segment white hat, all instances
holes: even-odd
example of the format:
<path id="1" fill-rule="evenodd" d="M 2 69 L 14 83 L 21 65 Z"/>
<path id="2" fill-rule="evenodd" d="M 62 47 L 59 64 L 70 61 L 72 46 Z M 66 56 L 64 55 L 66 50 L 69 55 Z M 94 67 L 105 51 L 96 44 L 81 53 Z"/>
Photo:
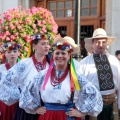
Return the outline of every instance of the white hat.
<path id="1" fill-rule="evenodd" d="M 73 52 L 72 50 L 72 54 L 75 54 L 79 52 L 80 50 L 80 49 L 79 45 L 75 44 L 75 42 L 71 37 L 67 36 L 63 38 L 55 38 L 53 45 L 54 44 L 55 44 L 59 42 L 64 43 L 65 43 L 69 44 L 72 48 Z"/>
<path id="2" fill-rule="evenodd" d="M 92 39 L 97 38 L 107 38 L 107 46 L 111 45 L 115 39 L 116 38 L 107 36 L 107 34 L 105 30 L 101 28 L 99 28 L 95 30 L 92 37 L 90 38 L 85 38 L 85 47 L 88 52 L 91 52 L 92 48 Z"/>

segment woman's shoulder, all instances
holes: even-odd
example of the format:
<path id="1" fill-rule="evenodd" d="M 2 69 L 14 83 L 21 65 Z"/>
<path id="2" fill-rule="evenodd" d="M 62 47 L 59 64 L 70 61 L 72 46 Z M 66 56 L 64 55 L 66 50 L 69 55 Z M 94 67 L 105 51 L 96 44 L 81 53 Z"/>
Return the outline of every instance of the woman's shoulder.
<path id="1" fill-rule="evenodd" d="M 5 64 L 1 64 L 0 67 L 0 72 L 6 72 L 7 70 Z"/>
<path id="2" fill-rule="evenodd" d="M 22 73 L 31 66 L 32 60 L 31 58 L 26 58 L 21 60 L 11 68 L 10 71 L 15 70 L 18 72 Z"/>
<path id="3" fill-rule="evenodd" d="M 19 61 L 18 63 L 28 63 L 32 61 L 32 60 L 31 56 L 30 58 L 25 58 Z"/>
<path id="4" fill-rule="evenodd" d="M 1 64 L 0 67 L 1 71 L 3 67 L 4 68 L 5 68 L 5 64 Z"/>
<path id="5" fill-rule="evenodd" d="M 32 58 L 30 57 L 31 58 L 27 58 L 23 59 L 17 63 L 19 67 L 20 66 L 30 66 L 32 62 Z"/>

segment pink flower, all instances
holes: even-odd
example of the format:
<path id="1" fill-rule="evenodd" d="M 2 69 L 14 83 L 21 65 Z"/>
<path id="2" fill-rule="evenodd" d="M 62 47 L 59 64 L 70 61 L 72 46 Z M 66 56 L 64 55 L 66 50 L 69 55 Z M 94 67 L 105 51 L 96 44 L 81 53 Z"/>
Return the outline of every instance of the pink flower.
<path id="1" fill-rule="evenodd" d="M 17 32 L 13 35 L 18 36 L 20 34 Z"/>
<path id="2" fill-rule="evenodd" d="M 45 33 L 47 32 L 46 27 L 47 26 L 43 26 L 42 30 L 44 34 Z"/>
<path id="3" fill-rule="evenodd" d="M 6 20 L 11 21 L 13 17 L 9 15 L 7 15 L 6 18 Z"/>
<path id="4" fill-rule="evenodd" d="M 19 21 L 15 21 L 15 24 L 18 25 L 19 23 Z"/>
<path id="5" fill-rule="evenodd" d="M 11 28 L 12 27 L 14 26 L 13 23 L 10 22 L 9 24 Z"/>
<path id="6" fill-rule="evenodd" d="M 28 49 L 25 45 L 24 49 L 27 53 L 28 51 Z"/>
<path id="7" fill-rule="evenodd" d="M 30 42 L 31 39 L 29 35 L 28 37 L 27 34 L 24 39 L 27 41 L 25 42 Z"/>
<path id="8" fill-rule="evenodd" d="M 22 31 L 23 32 L 26 30 L 23 28 Z"/>
<path id="9" fill-rule="evenodd" d="M 46 21 L 44 20 L 41 22 L 44 24 L 46 24 Z"/>
<path id="10" fill-rule="evenodd" d="M 22 34 L 22 37 L 25 38 L 26 36 L 26 34 Z"/>
<path id="11" fill-rule="evenodd" d="M 36 24 L 32 24 L 32 26 L 35 30 L 36 28 Z"/>
<path id="12" fill-rule="evenodd" d="M 21 29 L 21 26 L 17 26 L 18 29 Z"/>
<path id="13" fill-rule="evenodd" d="M 1 29 L 4 30 L 5 28 L 3 25 Z"/>
<path id="14" fill-rule="evenodd" d="M 10 27 L 12 31 L 13 30 L 15 29 L 15 26 L 12 26 Z"/>
<path id="15" fill-rule="evenodd" d="M 9 33 L 11 32 L 7 31 L 6 30 L 5 35 L 9 36 L 11 34 Z"/>
<path id="16" fill-rule="evenodd" d="M 25 19 L 25 22 L 29 24 L 33 23 L 32 22 L 30 18 L 29 17 Z"/>
<path id="17" fill-rule="evenodd" d="M 53 32 L 57 32 L 58 27 L 57 29 L 57 27 L 53 27 L 52 30 Z"/>
<path id="18" fill-rule="evenodd" d="M 20 14 L 16 14 L 16 18 L 20 18 L 21 17 Z"/>
<path id="19" fill-rule="evenodd" d="M 2 35 L 0 32 L 0 37 L 1 39 Z"/>
<path id="20" fill-rule="evenodd" d="M 34 32 L 37 33 L 38 31 L 38 29 L 35 29 Z"/>
<path id="21" fill-rule="evenodd" d="M 5 30 L 8 30 L 8 26 L 5 26 Z"/>
<path id="22" fill-rule="evenodd" d="M 3 24 L 3 20 L 1 18 L 0 20 L 0 24 Z"/>
<path id="23" fill-rule="evenodd" d="M 12 40 L 14 40 L 15 39 L 14 35 L 11 35 L 10 38 Z"/>
<path id="24" fill-rule="evenodd" d="M 38 26 L 41 26 L 41 22 L 42 21 L 38 20 Z"/>
<path id="25" fill-rule="evenodd" d="M 9 41 L 11 39 L 8 37 L 7 36 L 6 41 Z"/>

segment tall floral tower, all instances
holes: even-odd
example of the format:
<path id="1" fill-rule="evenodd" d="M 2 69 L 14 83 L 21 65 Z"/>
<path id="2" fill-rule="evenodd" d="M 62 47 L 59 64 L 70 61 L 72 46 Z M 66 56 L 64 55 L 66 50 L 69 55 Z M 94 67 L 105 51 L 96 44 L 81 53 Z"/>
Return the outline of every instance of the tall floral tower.
<path id="1" fill-rule="evenodd" d="M 21 58 L 23 58 L 30 57 L 31 51 L 31 35 L 36 34 L 34 33 L 39 33 L 50 34 L 51 38 L 51 43 L 52 45 L 52 39 L 53 41 L 58 31 L 58 27 L 54 20 L 52 13 L 48 10 L 43 8 L 37 7 L 39 8 L 34 7 L 30 9 L 26 10 L 23 10 L 22 7 L 18 7 L 18 8 L 11 9 L 7 11 L 3 14 L 1 19 L 0 20 L 0 31 L 1 29 L 0 36 L 0 41 L 2 44 L 6 42 L 12 42 L 14 41 L 21 44 L 22 45 L 21 52 Z"/>

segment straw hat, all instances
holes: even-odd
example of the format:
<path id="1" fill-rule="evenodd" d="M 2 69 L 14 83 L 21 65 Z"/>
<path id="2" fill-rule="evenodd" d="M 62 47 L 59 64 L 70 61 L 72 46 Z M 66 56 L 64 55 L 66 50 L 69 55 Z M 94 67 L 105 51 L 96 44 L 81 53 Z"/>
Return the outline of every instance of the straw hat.
<path id="1" fill-rule="evenodd" d="M 107 34 L 105 30 L 101 28 L 99 28 L 95 30 L 92 37 L 90 38 L 85 38 L 85 47 L 88 52 L 91 52 L 92 48 L 92 39 L 99 38 L 107 38 L 107 46 L 111 45 L 115 39 L 116 38 L 107 36 Z"/>
<path id="2" fill-rule="evenodd" d="M 52 44 L 55 44 L 59 42 L 61 43 L 65 43 L 69 44 L 72 48 L 73 52 L 72 50 L 72 54 L 75 54 L 79 52 L 80 50 L 80 49 L 79 45 L 75 44 L 75 42 L 71 37 L 67 36 L 63 38 L 56 38 L 54 39 L 54 43 Z"/>

